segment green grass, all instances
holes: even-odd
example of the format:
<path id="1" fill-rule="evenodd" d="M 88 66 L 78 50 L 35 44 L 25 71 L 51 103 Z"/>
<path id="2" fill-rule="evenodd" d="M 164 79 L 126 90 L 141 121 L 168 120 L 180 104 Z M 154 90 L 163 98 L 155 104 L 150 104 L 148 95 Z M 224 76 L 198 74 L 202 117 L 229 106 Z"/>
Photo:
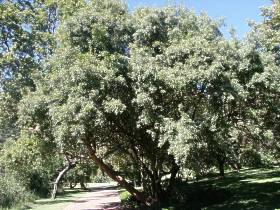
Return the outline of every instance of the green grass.
<path id="1" fill-rule="evenodd" d="M 128 191 L 121 189 L 120 191 L 119 189 L 119 194 L 121 202 L 122 209 L 125 210 L 139 209 L 140 207 L 140 205 L 136 200 Z"/>
<path id="2" fill-rule="evenodd" d="M 199 181 L 185 182 L 181 182 L 177 184 L 173 193 L 170 204 L 161 209 L 164 210 L 273 210 L 280 209 L 280 168 L 276 168 L 272 169 L 244 169 L 239 172 L 240 173 L 232 171 L 226 173 L 226 179 L 221 179 L 217 176 L 213 176 L 201 179 Z M 135 201 L 127 191 L 121 191 L 120 196 L 123 206 L 129 209 L 137 204 Z"/>
<path id="3" fill-rule="evenodd" d="M 275 168 L 273 169 L 244 169 L 239 172 L 228 172 L 225 179 L 221 179 L 217 177 L 213 177 L 201 179 L 199 181 L 185 182 L 181 182 L 177 184 L 171 199 L 171 203 L 161 210 L 243 210 L 273 210 L 280 209 L 280 168 Z M 30 208 L 25 208 L 23 209 L 44 210 L 60 210 L 76 200 L 86 196 L 87 192 L 77 189 L 71 190 L 66 188 L 65 193 L 58 195 L 56 200 L 48 199 L 41 199 L 30 205 Z M 120 191 L 120 196 L 123 206 L 127 207 L 130 209 L 139 207 L 139 206 L 126 190 Z"/>
<path id="4" fill-rule="evenodd" d="M 0 208 L 0 210 L 28 210 L 26 209 L 35 210 L 61 210 L 72 202 L 76 201 L 77 199 L 81 198 L 87 194 L 87 191 L 84 191 L 80 189 L 65 189 L 65 191 L 57 196 L 57 198 L 53 200 L 53 199 L 48 198 L 44 199 L 39 199 L 37 200 L 33 203 L 22 204 L 18 204 L 17 206 L 10 208 Z"/>
<path id="5" fill-rule="evenodd" d="M 36 210 L 61 210 L 73 202 L 77 201 L 77 200 L 86 196 L 87 196 L 88 192 L 79 188 L 70 189 L 68 188 L 64 188 L 64 192 L 59 194 L 58 195 L 56 199 L 39 199 L 35 201 L 35 203 L 29 205 L 29 208 L 25 208 L 25 209 Z M 88 183 L 87 186 L 89 188 L 102 186 L 102 182 L 101 184 L 97 183 Z M 114 181 L 113 183 L 112 181 L 111 185 L 115 185 Z"/>
<path id="6" fill-rule="evenodd" d="M 187 183 L 181 183 L 177 186 L 176 193 L 173 197 L 177 198 L 173 200 L 174 205 L 170 204 L 175 208 L 172 209 L 193 210 L 201 209 L 206 210 L 237 210 L 241 209 L 252 210 L 274 210 L 280 208 L 280 168 L 276 168 L 274 169 L 245 169 L 240 172 L 228 172 L 225 179 L 215 178 L 206 178 L 195 182 Z M 178 199 L 180 203 L 178 206 Z"/>
<path id="7" fill-rule="evenodd" d="M 64 193 L 57 196 L 57 198 L 53 200 L 54 199 L 47 198 L 49 199 L 40 199 L 35 201 L 35 203 L 30 205 L 30 206 L 31 207 L 26 209 L 39 210 L 61 210 L 72 202 L 73 202 L 81 198 L 87 194 L 89 192 L 78 189 L 69 190 L 71 189 L 66 189 Z"/>

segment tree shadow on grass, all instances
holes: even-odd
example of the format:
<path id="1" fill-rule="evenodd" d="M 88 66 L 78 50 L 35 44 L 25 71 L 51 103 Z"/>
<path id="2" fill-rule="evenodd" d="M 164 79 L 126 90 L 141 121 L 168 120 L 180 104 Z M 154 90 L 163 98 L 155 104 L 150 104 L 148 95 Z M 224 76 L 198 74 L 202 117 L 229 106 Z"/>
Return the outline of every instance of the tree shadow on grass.
<path id="1" fill-rule="evenodd" d="M 113 190 L 117 188 L 114 186 L 105 186 L 103 187 L 92 187 L 87 189 L 89 190 L 85 190 L 80 188 L 70 189 L 68 189 L 62 192 L 59 192 L 56 199 L 46 199 L 38 200 L 34 203 L 41 205 L 50 205 L 64 203 L 81 203 L 86 202 L 87 197 L 85 200 L 81 199 L 84 196 L 78 196 L 76 195 L 82 193 L 87 192 L 91 192 L 100 191 Z M 99 195 L 101 196 L 94 196 L 97 197 L 101 197 L 104 195 Z M 80 199 L 82 200 L 79 200 Z"/>
<path id="2" fill-rule="evenodd" d="M 171 204 L 176 210 L 198 210 L 202 209 L 207 210 L 235 210 L 239 209 L 250 210 L 270 210 L 280 208 L 280 178 L 280 170 L 275 170 L 258 169 L 254 170 L 244 170 L 240 173 L 234 172 L 228 173 L 225 179 L 214 178 L 206 179 L 191 183 L 182 183 L 174 190 L 177 191 L 176 196 Z"/>
<path id="3" fill-rule="evenodd" d="M 44 205 L 49 205 L 63 203 L 68 203 L 75 202 L 81 197 L 76 195 L 81 193 L 88 192 L 88 191 L 82 189 L 76 188 L 72 190 L 70 190 L 68 189 L 62 192 L 57 193 L 57 195 L 56 199 L 47 198 L 45 199 L 41 199 L 36 201 L 35 204 Z"/>

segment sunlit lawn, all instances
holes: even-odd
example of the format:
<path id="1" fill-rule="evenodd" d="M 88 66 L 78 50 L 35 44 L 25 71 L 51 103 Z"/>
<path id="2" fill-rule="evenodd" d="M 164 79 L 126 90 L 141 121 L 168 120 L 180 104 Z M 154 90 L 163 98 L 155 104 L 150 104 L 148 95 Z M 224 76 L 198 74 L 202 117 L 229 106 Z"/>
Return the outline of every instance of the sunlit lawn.
<path id="1" fill-rule="evenodd" d="M 185 192 L 184 198 L 186 198 L 184 204 L 176 207 L 175 209 L 189 210 L 196 210 L 200 209 L 207 210 L 239 210 L 243 209 L 250 210 L 271 210 L 280 209 L 280 168 L 273 169 L 243 169 L 240 173 L 232 172 L 227 173 L 225 179 L 213 178 L 206 178 L 199 181 L 190 183 L 180 187 L 181 190 Z"/>
<path id="2" fill-rule="evenodd" d="M 56 199 L 55 200 L 48 198 L 50 199 L 43 199 L 35 200 L 37 201 L 33 204 L 31 204 L 29 209 L 36 210 L 61 210 L 71 203 L 81 198 L 86 195 L 86 193 L 88 192 L 77 189 L 71 190 L 66 188 L 65 193 L 58 195 Z"/>
<path id="3" fill-rule="evenodd" d="M 182 210 L 263 210 L 273 210 L 280 209 L 280 168 L 273 169 L 244 169 L 239 172 L 228 172 L 225 179 L 221 179 L 217 177 L 207 178 L 192 182 L 182 183 L 177 187 L 178 196 L 184 196 L 181 203 L 176 202 L 163 209 Z M 79 189 L 70 190 L 66 188 L 65 193 L 58 195 L 57 199 L 54 200 L 50 199 L 43 199 L 37 200 L 34 204 L 30 204 L 30 209 L 37 210 L 61 210 L 72 202 L 73 202 L 87 195 L 87 191 L 83 191 Z M 125 192 L 120 194 L 124 201 L 130 196 Z"/>
<path id="4" fill-rule="evenodd" d="M 221 179 L 216 175 L 196 181 L 182 182 L 177 185 L 175 191 L 172 196 L 177 197 L 161 210 L 273 210 L 280 209 L 280 168 L 275 168 L 273 169 L 244 169 L 239 172 L 226 172 L 226 179 Z M 129 205 L 131 210 L 131 206 L 138 206 L 137 210 L 142 210 L 143 208 L 136 204 L 126 191 L 123 191 L 120 195 L 122 202 L 125 206 Z"/>

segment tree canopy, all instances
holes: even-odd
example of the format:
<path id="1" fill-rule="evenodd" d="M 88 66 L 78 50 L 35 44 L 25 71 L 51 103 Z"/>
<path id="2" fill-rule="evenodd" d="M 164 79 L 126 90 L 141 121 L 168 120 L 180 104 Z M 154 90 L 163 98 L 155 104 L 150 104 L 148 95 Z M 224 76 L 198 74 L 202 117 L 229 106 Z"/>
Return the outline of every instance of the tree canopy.
<path id="1" fill-rule="evenodd" d="M 167 195 L 172 192 L 175 179 L 180 169 L 190 169 L 199 174 L 214 166 L 218 168 L 221 176 L 224 176 L 224 165 L 229 165 L 234 168 L 240 168 L 242 153 L 250 149 L 270 154 L 275 158 L 279 156 L 280 76 L 278 57 L 279 51 L 278 47 L 279 2 L 275 2 L 271 9 L 264 9 L 264 14 L 268 20 L 259 25 L 255 25 L 251 34 L 243 42 L 233 37 L 228 40 L 223 37 L 219 29 L 221 22 L 212 20 L 205 14 L 197 15 L 193 12 L 181 7 L 153 8 L 140 8 L 131 13 L 121 1 L 106 0 L 78 1 L 20 1 L 16 2 L 7 0 L 0 4 L 1 16 L 1 37 L 2 41 L 0 46 L 1 88 L 0 96 L 4 98 L 0 110 L 0 124 L 9 118 L 12 126 L 15 121 L 22 131 L 32 129 L 34 136 L 57 145 L 58 151 L 92 159 L 97 166 L 146 205 L 164 201 Z M 129 161 L 137 172 L 141 172 L 143 193 L 136 189 L 126 179 L 126 171 L 115 162 Z M 274 32 L 267 34 L 267 27 Z"/>

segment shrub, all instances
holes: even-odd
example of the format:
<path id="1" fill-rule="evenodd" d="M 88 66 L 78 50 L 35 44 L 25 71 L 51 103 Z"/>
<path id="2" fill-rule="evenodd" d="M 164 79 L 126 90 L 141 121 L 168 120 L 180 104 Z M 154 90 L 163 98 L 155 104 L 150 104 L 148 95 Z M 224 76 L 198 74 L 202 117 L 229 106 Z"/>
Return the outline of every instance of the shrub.
<path id="1" fill-rule="evenodd" d="M 113 181 L 109 178 L 111 177 L 109 177 L 100 170 L 97 170 L 96 176 L 95 174 L 92 179 L 93 181 L 94 182 L 99 183 L 103 183 Z"/>
<path id="2" fill-rule="evenodd" d="M 262 163 L 262 159 L 260 154 L 256 151 L 253 149 L 248 149 L 244 151 L 241 155 L 241 161 L 242 165 L 250 167 L 259 167 L 263 165 Z"/>
<path id="3" fill-rule="evenodd" d="M 52 153 L 52 146 L 41 140 L 37 138 L 33 137 L 27 137 L 25 136 L 15 140 L 6 141 L 1 151 L 0 158 L 0 163 L 4 170 L 5 174 L 13 174 L 16 179 L 21 182 L 26 189 L 40 196 L 47 196 L 51 188 L 52 179 L 58 164 L 60 163 L 58 158 L 56 154 Z"/>
<path id="4" fill-rule="evenodd" d="M 22 203 L 28 201 L 32 199 L 32 197 L 31 193 L 27 192 L 23 185 L 16 180 L 13 176 L 9 174 L 10 175 L 0 175 L 0 207 L 1 207 L 5 208 L 14 206 L 20 203 Z"/>

